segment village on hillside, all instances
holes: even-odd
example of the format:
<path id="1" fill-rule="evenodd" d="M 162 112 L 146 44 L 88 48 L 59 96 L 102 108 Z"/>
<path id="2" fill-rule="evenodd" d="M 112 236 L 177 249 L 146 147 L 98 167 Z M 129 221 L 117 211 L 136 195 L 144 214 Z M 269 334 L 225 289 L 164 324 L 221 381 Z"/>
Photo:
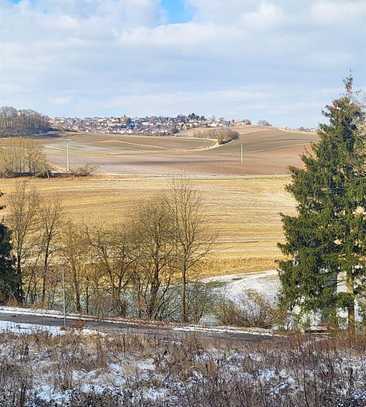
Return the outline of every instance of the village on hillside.
<path id="1" fill-rule="evenodd" d="M 231 127 L 236 121 L 225 120 L 224 118 L 207 118 L 193 113 L 189 115 L 178 115 L 174 117 L 153 116 L 137 118 L 130 118 L 126 116 L 116 117 L 99 117 L 77 118 L 56 117 L 50 120 L 51 126 L 61 130 L 83 132 L 99 132 L 117 134 L 133 134 L 156 135 L 169 135 L 176 134 L 182 131 L 194 128 L 203 127 L 209 127 L 213 128 L 224 127 Z M 248 120 L 239 123 L 250 125 L 252 123 Z"/>

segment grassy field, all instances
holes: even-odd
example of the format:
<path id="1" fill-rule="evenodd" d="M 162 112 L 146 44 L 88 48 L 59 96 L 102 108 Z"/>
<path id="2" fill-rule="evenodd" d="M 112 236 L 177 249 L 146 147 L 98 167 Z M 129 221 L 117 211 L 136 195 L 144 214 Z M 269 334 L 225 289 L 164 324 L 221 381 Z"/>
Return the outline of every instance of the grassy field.
<path id="1" fill-rule="evenodd" d="M 275 244 L 282 239 L 282 230 L 279 212 L 292 213 L 294 210 L 294 203 L 284 189 L 289 180 L 289 176 L 246 176 L 248 177 L 195 178 L 193 184 L 202 194 L 210 228 L 218 232 L 218 240 L 207 267 L 202 271 L 204 275 L 210 275 L 269 269 L 275 266 L 275 259 L 281 256 Z M 35 179 L 29 182 L 44 195 L 50 197 L 55 195 L 62 200 L 65 210 L 66 216 L 77 222 L 114 224 L 123 222 L 136 204 L 167 189 L 171 181 L 168 177 L 126 176 L 97 176 L 89 178 L 41 179 Z M 14 189 L 16 180 L 11 179 L 1 180 L 0 191 L 9 192 Z"/>

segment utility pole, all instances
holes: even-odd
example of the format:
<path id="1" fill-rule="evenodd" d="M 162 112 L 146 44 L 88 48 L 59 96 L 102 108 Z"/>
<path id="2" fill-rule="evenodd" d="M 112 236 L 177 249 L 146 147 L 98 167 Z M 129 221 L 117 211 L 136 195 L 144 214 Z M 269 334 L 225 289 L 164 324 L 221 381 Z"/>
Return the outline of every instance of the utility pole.
<path id="1" fill-rule="evenodd" d="M 244 163 L 244 146 L 245 145 L 241 144 L 241 164 L 243 167 Z"/>
<path id="2" fill-rule="evenodd" d="M 70 166 L 69 151 L 69 142 L 67 142 L 66 149 L 66 171 L 69 172 L 70 170 Z"/>

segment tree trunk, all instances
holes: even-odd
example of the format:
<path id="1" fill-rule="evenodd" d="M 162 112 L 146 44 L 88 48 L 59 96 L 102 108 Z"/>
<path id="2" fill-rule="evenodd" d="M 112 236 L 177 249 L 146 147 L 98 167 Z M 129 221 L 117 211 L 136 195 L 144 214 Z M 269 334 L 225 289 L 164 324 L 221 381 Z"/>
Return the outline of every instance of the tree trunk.
<path id="1" fill-rule="evenodd" d="M 80 288 L 78 280 L 76 273 L 76 272 L 74 269 L 73 276 L 74 283 L 75 297 L 75 304 L 76 310 L 78 313 L 82 313 L 81 312 Z"/>
<path id="2" fill-rule="evenodd" d="M 24 296 L 22 284 L 23 284 L 22 279 L 22 272 L 20 259 L 17 259 L 16 269 L 17 273 L 18 282 L 17 287 L 15 294 L 15 297 L 18 303 L 22 305 L 23 303 L 24 305 Z"/>
<path id="3" fill-rule="evenodd" d="M 355 313 L 355 305 L 354 300 L 352 300 L 348 307 L 348 330 L 350 335 L 353 336 L 355 335 L 356 331 L 356 326 Z"/>
<path id="4" fill-rule="evenodd" d="M 186 301 L 187 293 L 187 272 L 186 267 L 187 266 L 183 265 L 182 274 L 182 322 L 187 322 L 187 299 Z"/>
<path id="5" fill-rule="evenodd" d="M 351 336 L 354 336 L 356 332 L 356 325 L 355 310 L 354 289 L 353 277 L 351 276 L 347 276 L 347 291 L 349 295 L 350 296 L 349 301 L 347 308 L 348 316 L 348 331 Z"/>
<path id="6" fill-rule="evenodd" d="M 85 301 L 86 313 L 88 316 L 89 312 L 89 284 L 88 281 L 85 289 Z"/>
<path id="7" fill-rule="evenodd" d="M 76 289 L 75 294 L 75 304 L 77 313 L 81 314 L 81 307 L 80 296 L 79 289 Z"/>
<path id="8" fill-rule="evenodd" d="M 156 313 L 157 303 L 157 299 L 160 286 L 159 275 L 159 266 L 157 265 L 156 264 L 155 268 L 153 280 L 151 283 L 150 290 L 150 295 L 147 315 L 148 313 L 148 319 L 156 319 L 157 317 Z"/>
<path id="9" fill-rule="evenodd" d="M 46 292 L 46 283 L 48 272 L 48 254 L 46 253 L 44 261 L 44 266 L 42 278 L 42 291 L 41 302 L 43 307 L 45 306 Z"/>

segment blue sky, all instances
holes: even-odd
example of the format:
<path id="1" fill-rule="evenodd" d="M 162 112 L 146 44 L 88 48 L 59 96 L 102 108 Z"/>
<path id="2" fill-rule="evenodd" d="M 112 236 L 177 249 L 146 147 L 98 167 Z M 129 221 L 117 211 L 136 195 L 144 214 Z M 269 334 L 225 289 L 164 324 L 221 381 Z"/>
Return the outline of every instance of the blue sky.
<path id="1" fill-rule="evenodd" d="M 189 21 L 192 17 L 192 14 L 190 8 L 184 0 L 161 0 L 162 7 L 163 7 L 167 14 L 168 18 L 171 23 L 177 23 Z"/>
<path id="2" fill-rule="evenodd" d="M 170 23 L 177 23 L 189 21 L 192 16 L 190 8 L 185 0 L 161 0 L 161 5 L 163 9 L 166 13 L 167 18 Z M 15 4 L 20 2 L 22 0 L 10 0 L 10 2 Z"/>
<path id="3" fill-rule="evenodd" d="M 34 109 L 50 115 L 128 115 L 132 116 L 154 114 L 171 115 L 194 112 L 230 118 L 249 118 L 254 121 L 265 119 L 276 125 L 301 126 L 316 126 L 322 120 L 321 111 L 325 104 L 342 92 L 342 78 L 352 69 L 357 87 L 365 89 L 366 81 L 364 65 L 366 54 L 364 42 L 366 35 L 366 0 L 234 0 L 0 0 L 0 104 Z"/>

